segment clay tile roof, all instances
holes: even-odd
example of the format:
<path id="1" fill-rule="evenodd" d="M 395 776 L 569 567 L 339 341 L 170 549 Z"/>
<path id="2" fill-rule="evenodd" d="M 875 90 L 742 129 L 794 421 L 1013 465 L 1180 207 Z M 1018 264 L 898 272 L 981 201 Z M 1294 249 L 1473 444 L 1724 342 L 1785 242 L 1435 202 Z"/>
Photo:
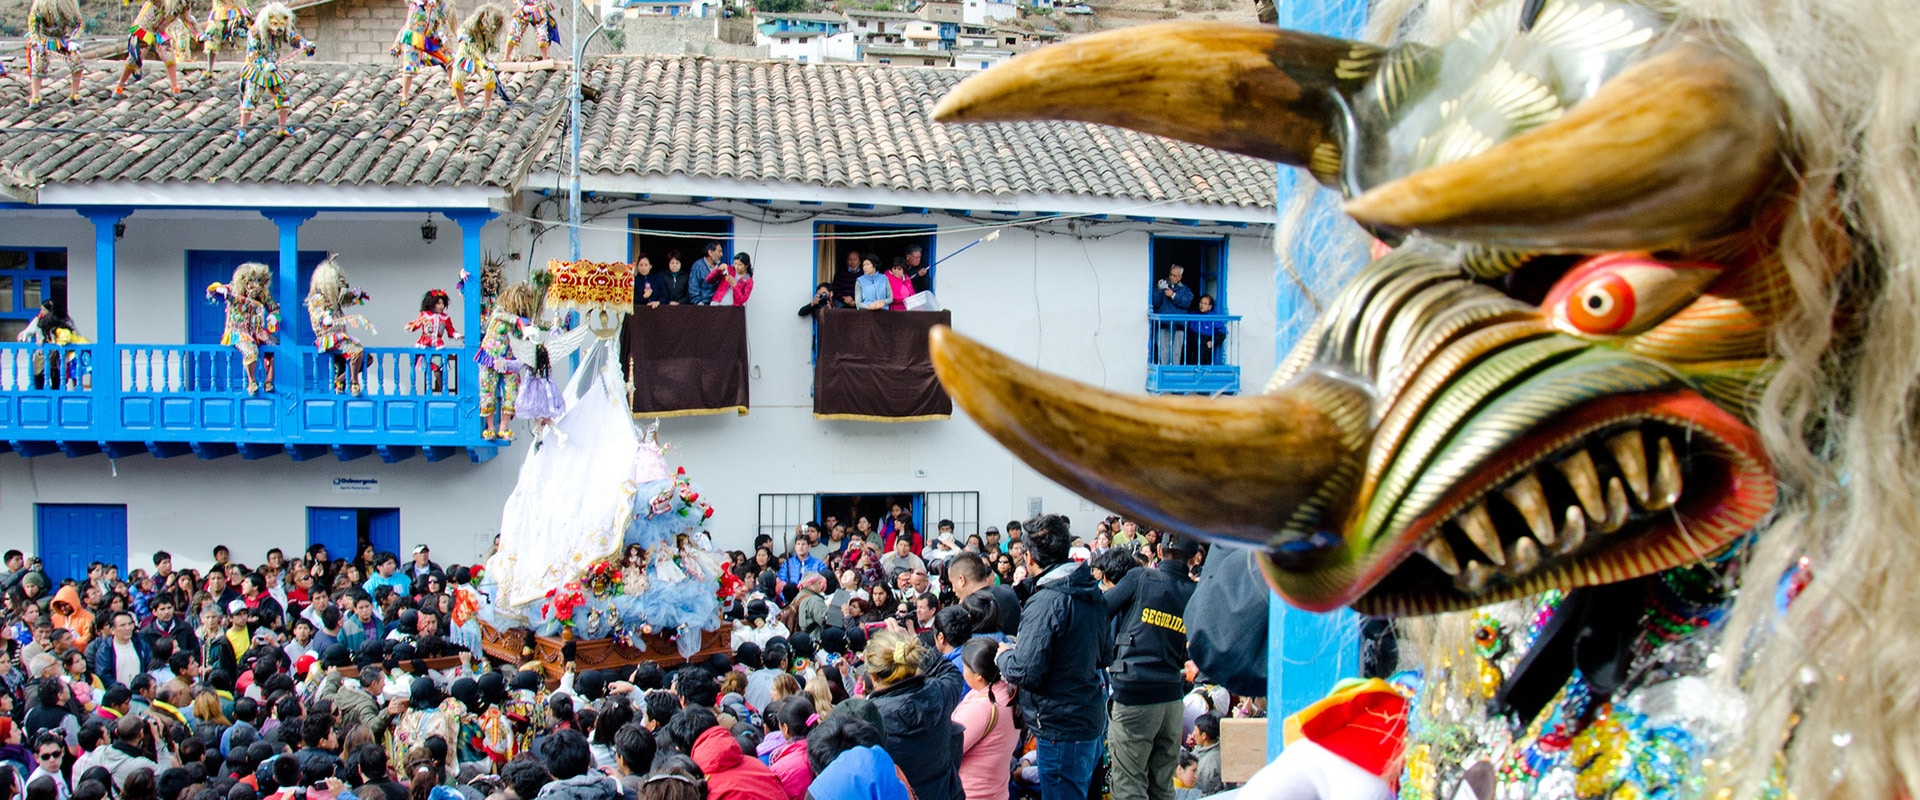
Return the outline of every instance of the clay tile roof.
<path id="1" fill-rule="evenodd" d="M 399 72 L 387 66 L 296 62 L 290 100 L 293 137 L 279 137 L 257 127 L 241 142 L 233 135 L 239 119 L 231 72 L 223 68 L 215 88 L 199 83 L 200 73 L 183 74 L 184 94 L 169 98 L 163 71 L 156 62 L 122 99 L 108 93 L 120 62 L 108 62 L 115 74 L 92 72 L 84 78 L 82 99 L 76 107 L 65 103 L 64 80 L 49 80 L 39 108 L 27 107 L 25 80 L 0 82 L 0 164 L 18 181 L 47 184 L 111 181 L 207 183 L 246 181 L 303 185 L 516 187 L 564 115 L 564 72 L 503 73 L 500 78 L 513 106 L 496 101 L 491 114 L 456 115 L 444 81 L 433 81 L 404 108 L 398 104 Z M 273 121 L 272 109 L 262 109 L 255 123 Z"/>
<path id="2" fill-rule="evenodd" d="M 934 124 L 927 115 L 938 100 L 969 72 L 854 64 L 806 64 L 675 55 L 605 56 L 592 63 L 585 83 L 601 90 L 600 102 L 585 105 L 581 169 L 588 174 L 637 173 L 864 188 L 991 195 L 1028 194 L 1095 197 L 1250 208 L 1275 208 L 1276 170 L 1270 163 L 1123 129 L 1078 123 Z M 557 170 L 563 162 L 564 140 L 555 136 L 541 154 L 542 169 Z"/>

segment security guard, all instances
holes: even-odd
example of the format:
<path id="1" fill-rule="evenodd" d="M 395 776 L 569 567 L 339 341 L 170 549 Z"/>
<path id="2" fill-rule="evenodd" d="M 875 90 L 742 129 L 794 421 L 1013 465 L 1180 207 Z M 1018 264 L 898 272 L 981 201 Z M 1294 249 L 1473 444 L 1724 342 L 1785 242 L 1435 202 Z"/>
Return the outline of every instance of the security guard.
<path id="1" fill-rule="evenodd" d="M 1175 534 L 1164 537 L 1154 569 L 1133 569 L 1105 594 L 1105 602 L 1116 631 L 1116 656 L 1109 671 L 1113 693 L 1109 707 L 1110 790 L 1113 800 L 1173 800 L 1172 779 L 1178 764 L 1182 726 L 1183 669 L 1188 659 L 1186 626 L 1183 615 L 1197 583 L 1188 574 L 1199 548 L 1191 539 Z"/>

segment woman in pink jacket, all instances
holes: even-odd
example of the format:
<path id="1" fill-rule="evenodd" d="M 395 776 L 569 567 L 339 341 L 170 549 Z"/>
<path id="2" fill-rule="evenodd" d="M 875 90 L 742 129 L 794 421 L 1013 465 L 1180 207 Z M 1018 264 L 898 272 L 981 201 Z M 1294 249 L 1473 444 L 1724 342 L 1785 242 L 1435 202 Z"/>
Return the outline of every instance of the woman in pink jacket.
<path id="1" fill-rule="evenodd" d="M 711 305 L 744 305 L 750 296 L 753 286 L 751 259 L 747 253 L 737 253 L 729 266 L 714 270 L 707 276 L 706 281 L 710 283 L 717 283 Z"/>
<path id="2" fill-rule="evenodd" d="M 971 689 L 954 710 L 951 720 L 964 728 L 963 752 L 958 771 L 966 800 L 1008 800 L 1012 757 L 1024 727 L 1014 699 L 1015 689 L 1003 682 L 994 660 L 999 644 L 990 640 L 975 637 L 962 647 L 963 678 Z"/>
<path id="3" fill-rule="evenodd" d="M 786 742 L 764 757 L 786 791 L 789 800 L 804 800 L 814 775 L 808 756 L 806 737 L 817 720 L 812 702 L 804 695 L 795 694 L 784 697 L 771 703 L 765 713 L 768 720 L 776 723 Z"/>
<path id="4" fill-rule="evenodd" d="M 887 307 L 891 310 L 906 310 L 906 299 L 915 293 L 911 281 L 906 274 L 906 266 L 904 257 L 895 257 L 887 274 L 888 281 L 892 296 L 892 303 Z"/>

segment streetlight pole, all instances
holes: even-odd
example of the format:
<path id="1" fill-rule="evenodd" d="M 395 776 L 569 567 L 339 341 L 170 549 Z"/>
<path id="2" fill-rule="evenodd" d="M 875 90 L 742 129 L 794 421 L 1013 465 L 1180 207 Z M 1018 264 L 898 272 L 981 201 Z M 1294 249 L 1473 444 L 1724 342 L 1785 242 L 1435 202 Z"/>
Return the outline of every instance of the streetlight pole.
<path id="1" fill-rule="evenodd" d="M 584 47 L 579 33 L 578 16 L 585 3 L 581 0 L 573 0 L 573 7 L 570 11 L 571 78 L 569 88 L 570 141 L 569 148 L 570 177 L 569 200 L 569 235 L 570 259 L 577 262 L 581 256 L 580 238 L 581 198 L 580 165 L 582 112 L 581 63 L 584 56 Z"/>

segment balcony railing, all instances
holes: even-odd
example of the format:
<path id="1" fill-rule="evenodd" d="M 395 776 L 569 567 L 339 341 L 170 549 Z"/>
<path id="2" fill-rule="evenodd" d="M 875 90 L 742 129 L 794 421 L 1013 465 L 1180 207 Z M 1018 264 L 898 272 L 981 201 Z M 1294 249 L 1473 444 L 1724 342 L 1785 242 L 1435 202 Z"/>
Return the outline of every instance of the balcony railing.
<path id="1" fill-rule="evenodd" d="M 236 453 L 252 457 L 284 452 L 302 459 L 328 453 L 348 458 L 377 453 L 389 461 L 421 453 L 437 461 L 465 448 L 476 459 L 490 458 L 496 445 L 480 438 L 470 350 L 424 350 L 412 348 L 367 348 L 351 380 L 339 360 L 304 346 L 263 347 L 253 380 L 268 383 L 267 357 L 273 358 L 272 388 L 252 391 L 239 352 L 225 345 L 98 344 L 61 346 L 0 342 L 0 446 L 30 455 L 59 451 L 70 454 L 150 452 L 159 457 L 192 452 L 206 458 Z M 117 370 L 95 370 L 100 364 L 116 364 Z"/>
<path id="2" fill-rule="evenodd" d="M 1156 315 L 1149 315 L 1150 326 L 1148 347 L 1149 361 L 1146 391 L 1161 394 L 1238 394 L 1241 385 L 1238 353 L 1240 317 L 1212 314 Z"/>

